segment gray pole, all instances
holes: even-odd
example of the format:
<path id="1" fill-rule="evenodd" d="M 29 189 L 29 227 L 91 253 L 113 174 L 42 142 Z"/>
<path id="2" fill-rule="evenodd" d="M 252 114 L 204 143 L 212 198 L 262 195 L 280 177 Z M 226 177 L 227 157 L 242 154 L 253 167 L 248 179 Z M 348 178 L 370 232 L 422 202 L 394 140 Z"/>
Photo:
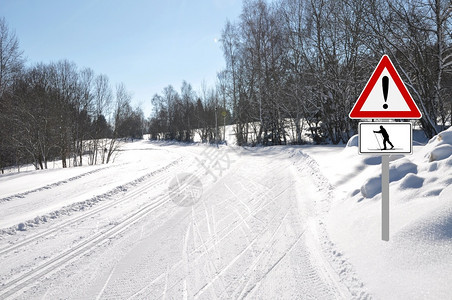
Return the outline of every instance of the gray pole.
<path id="1" fill-rule="evenodd" d="M 389 241 L 389 155 L 382 155 L 382 175 L 381 179 L 382 195 L 382 240 Z"/>

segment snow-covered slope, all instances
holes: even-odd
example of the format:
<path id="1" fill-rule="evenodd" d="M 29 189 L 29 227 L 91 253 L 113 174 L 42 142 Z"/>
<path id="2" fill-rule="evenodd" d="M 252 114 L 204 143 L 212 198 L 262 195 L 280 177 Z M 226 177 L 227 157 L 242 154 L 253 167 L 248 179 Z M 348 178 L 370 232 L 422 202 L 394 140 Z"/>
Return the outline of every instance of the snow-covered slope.
<path id="1" fill-rule="evenodd" d="M 352 142 L 342 151 L 325 155 L 313 148 L 307 151 L 320 163 L 322 172 L 335 187 L 335 199 L 327 216 L 327 226 L 329 235 L 347 261 L 353 265 L 358 275 L 370 293 L 380 299 L 450 299 L 452 287 L 452 128 L 433 138 L 424 146 L 416 146 L 413 154 L 405 157 L 392 155 L 390 165 L 390 242 L 381 241 L 381 158 L 377 156 L 361 156 L 357 154 L 357 147 Z"/>

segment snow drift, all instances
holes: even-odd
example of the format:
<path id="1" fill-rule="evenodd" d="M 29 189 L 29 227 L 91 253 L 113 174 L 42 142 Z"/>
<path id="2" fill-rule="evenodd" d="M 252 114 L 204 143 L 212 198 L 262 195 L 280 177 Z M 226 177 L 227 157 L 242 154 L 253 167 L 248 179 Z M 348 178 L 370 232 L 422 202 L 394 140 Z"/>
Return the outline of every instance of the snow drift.
<path id="1" fill-rule="evenodd" d="M 328 215 L 327 227 L 332 240 L 343 252 L 343 257 L 352 263 L 367 289 L 379 299 L 449 299 L 452 288 L 452 131 L 451 127 L 433 138 L 424 146 L 415 146 L 413 155 L 390 157 L 390 242 L 381 241 L 381 159 L 376 156 L 358 155 L 356 147 L 349 147 L 355 143 L 354 137 L 348 142 L 348 147 L 334 158 L 328 160 L 330 168 L 342 168 L 342 180 L 330 175 L 330 180 L 338 182 L 335 187 L 337 196 Z M 323 157 L 315 157 L 320 161 Z"/>

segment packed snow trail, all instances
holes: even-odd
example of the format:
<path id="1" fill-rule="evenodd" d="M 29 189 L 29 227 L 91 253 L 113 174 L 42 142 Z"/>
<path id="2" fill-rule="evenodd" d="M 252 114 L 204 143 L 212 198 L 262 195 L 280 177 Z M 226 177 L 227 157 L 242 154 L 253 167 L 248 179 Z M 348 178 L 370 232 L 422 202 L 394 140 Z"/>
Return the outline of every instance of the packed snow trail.
<path id="1" fill-rule="evenodd" d="M 2 272 L 0 295 L 26 299 L 32 298 L 151 299 L 167 298 L 206 299 L 280 298 L 291 299 L 334 299 L 351 298 L 349 293 L 323 256 L 316 228 L 315 207 L 317 188 L 310 174 L 299 174 L 286 152 L 277 151 L 227 151 L 223 156 L 221 169 L 209 166 L 209 158 L 217 149 L 207 154 L 205 146 L 171 146 L 158 147 L 154 144 L 143 143 L 149 150 L 170 151 L 174 157 L 184 157 L 184 162 L 170 170 L 174 175 L 189 170 L 202 182 L 203 190 L 201 198 L 193 206 L 177 206 L 168 192 L 168 180 L 163 184 L 146 184 L 146 180 L 142 183 L 130 186 L 123 196 L 113 195 L 112 203 L 132 192 L 134 196 L 77 223 L 71 223 L 61 228 L 62 234 L 55 233 L 4 257 L 8 266 L 21 261 L 10 273 Z M 104 218 L 116 221 L 99 226 L 98 221 Z M 58 224 L 48 224 L 50 229 Z M 88 209 L 80 215 L 90 213 Z M 156 178 L 164 175 L 156 173 Z M 146 193 L 143 186 L 150 190 Z"/>
<path id="2" fill-rule="evenodd" d="M 17 224 L 60 209 L 66 206 L 100 196 L 128 184 L 134 180 L 153 173 L 153 172 L 166 166 L 181 157 L 167 151 L 155 151 L 151 148 L 147 148 L 146 155 L 141 155 L 143 151 L 134 144 L 125 144 L 125 149 L 119 153 L 118 163 L 111 165 L 103 165 L 79 167 L 75 168 L 42 170 L 38 172 L 25 172 L 17 174 L 10 174 L 0 177 L 0 230 Z M 47 183 L 42 179 L 47 177 Z"/>
<path id="3" fill-rule="evenodd" d="M 104 299 L 117 298 L 157 298 L 161 297 L 178 298 L 185 294 L 196 299 L 212 299 L 219 298 L 236 299 L 248 296 L 261 297 L 272 295 L 276 297 L 293 298 L 310 295 L 316 298 L 334 298 L 335 288 L 327 284 L 310 262 L 309 254 L 304 248 L 303 234 L 306 230 L 307 222 L 303 221 L 298 212 L 293 180 L 288 166 L 279 161 L 266 158 L 252 158 L 247 156 L 247 160 L 242 158 L 239 166 L 210 187 L 201 201 L 192 207 L 179 209 L 158 231 L 147 233 L 134 248 L 117 263 L 103 295 Z M 262 170 L 274 170 L 270 174 Z"/>

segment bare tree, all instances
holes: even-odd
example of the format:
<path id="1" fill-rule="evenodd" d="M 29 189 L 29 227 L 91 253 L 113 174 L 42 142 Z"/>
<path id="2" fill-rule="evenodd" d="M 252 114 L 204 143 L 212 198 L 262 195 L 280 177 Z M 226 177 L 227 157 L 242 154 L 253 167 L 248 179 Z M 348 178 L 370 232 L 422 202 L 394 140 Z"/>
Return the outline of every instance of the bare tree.
<path id="1" fill-rule="evenodd" d="M 124 84 L 122 83 L 116 86 L 116 94 L 115 109 L 113 115 L 114 123 L 114 127 L 113 134 L 109 142 L 105 152 L 107 153 L 106 161 L 107 165 L 111 160 L 113 156 L 119 149 L 121 143 L 120 136 L 120 131 L 121 123 L 126 117 L 130 112 L 130 103 L 132 96 L 127 90 Z"/>
<path id="2" fill-rule="evenodd" d="M 224 86 L 221 90 L 231 104 L 232 110 L 232 121 L 235 125 L 236 136 L 239 146 L 247 142 L 245 142 L 247 134 L 244 134 L 244 130 L 247 123 L 242 112 L 243 106 L 239 105 L 240 91 L 240 77 L 244 74 L 240 72 L 241 47 L 238 25 L 233 25 L 231 22 L 227 21 L 222 33 L 222 46 L 224 55 L 226 62 L 226 68 L 220 77 L 220 84 Z"/>
<path id="3" fill-rule="evenodd" d="M 105 75 L 98 75 L 94 81 L 94 88 L 93 93 L 94 103 L 94 116 L 92 134 L 92 139 L 90 143 L 90 164 L 97 164 L 98 155 L 100 155 L 102 163 L 105 162 L 108 142 L 108 138 L 111 136 L 108 124 L 106 118 L 110 113 L 113 97 L 111 88 L 108 77 Z"/>
<path id="4" fill-rule="evenodd" d="M 345 143 L 356 130 L 356 122 L 348 118 L 348 114 L 382 54 L 389 54 L 423 113 L 423 117 L 420 122 L 427 136 L 431 136 L 450 124 L 452 107 L 452 32 L 451 25 L 452 3 L 448 0 L 321 0 L 280 0 L 276 1 L 246 0 L 243 4 L 241 15 L 236 23 L 227 21 L 222 33 L 222 48 L 226 63 L 226 69 L 218 73 L 217 93 L 215 97 L 206 96 L 206 92 L 196 101 L 195 116 L 197 127 L 203 141 L 209 140 L 210 99 L 216 99 L 214 107 L 218 107 L 218 95 L 221 100 L 223 109 L 230 110 L 238 144 L 242 145 L 246 143 L 268 145 L 286 143 L 288 134 L 285 128 L 292 127 L 292 142 L 303 143 L 303 125 L 307 125 L 310 134 L 314 142 Z M 184 140 L 193 123 L 190 117 L 192 108 L 183 90 L 181 96 L 169 88 L 163 91 L 162 101 L 166 103 L 153 118 L 152 124 L 163 124 L 162 119 L 167 119 L 167 138 Z"/>
<path id="5" fill-rule="evenodd" d="M 389 53 L 395 63 L 412 95 L 420 106 L 423 116 L 420 122 L 427 136 L 431 137 L 439 132 L 446 124 L 447 115 L 450 114 L 450 108 L 447 108 L 445 98 L 450 92 L 445 81 L 444 74 L 450 72 L 452 64 L 451 21 L 451 1 L 437 0 L 414 0 L 410 1 L 404 0 L 393 1 L 385 0 L 374 0 L 370 7 L 369 20 L 368 24 L 375 41 L 370 44 L 375 50 Z"/>
<path id="6" fill-rule="evenodd" d="M 78 78 L 78 83 L 76 89 L 76 93 L 73 105 L 74 107 L 74 119 L 75 123 L 73 127 L 74 147 L 74 166 L 82 165 L 84 150 L 84 141 L 89 138 L 91 126 L 91 114 L 94 110 L 93 105 L 93 89 L 94 73 L 91 69 L 87 68 L 80 71 Z"/>
<path id="7" fill-rule="evenodd" d="M 11 104 L 6 103 L 5 94 L 11 93 L 12 86 L 14 81 L 21 73 L 24 61 L 22 56 L 23 52 L 19 48 L 19 42 L 14 32 L 10 30 L 6 22 L 5 18 L 0 18 L 0 169 L 3 175 L 6 164 L 11 164 L 14 160 L 15 152 L 7 141 L 11 141 L 8 135 L 11 133 L 12 129 L 8 120 L 7 116 L 11 108 Z"/>
<path id="8" fill-rule="evenodd" d="M 194 102 L 196 98 L 196 94 L 193 90 L 191 85 L 184 80 L 182 83 L 181 92 L 181 99 L 183 107 L 184 107 L 183 112 L 183 123 L 182 125 L 183 129 L 182 136 L 182 140 L 188 142 L 194 138 L 192 133 L 193 129 L 192 125 L 194 121 L 192 117 L 194 116 L 195 108 Z"/>
<path id="9" fill-rule="evenodd" d="M 8 92 L 15 79 L 21 72 L 23 68 L 24 59 L 23 58 L 23 52 L 19 48 L 19 42 L 14 32 L 10 30 L 6 22 L 5 18 L 0 18 L 0 99 L 2 99 L 4 93 Z"/>

